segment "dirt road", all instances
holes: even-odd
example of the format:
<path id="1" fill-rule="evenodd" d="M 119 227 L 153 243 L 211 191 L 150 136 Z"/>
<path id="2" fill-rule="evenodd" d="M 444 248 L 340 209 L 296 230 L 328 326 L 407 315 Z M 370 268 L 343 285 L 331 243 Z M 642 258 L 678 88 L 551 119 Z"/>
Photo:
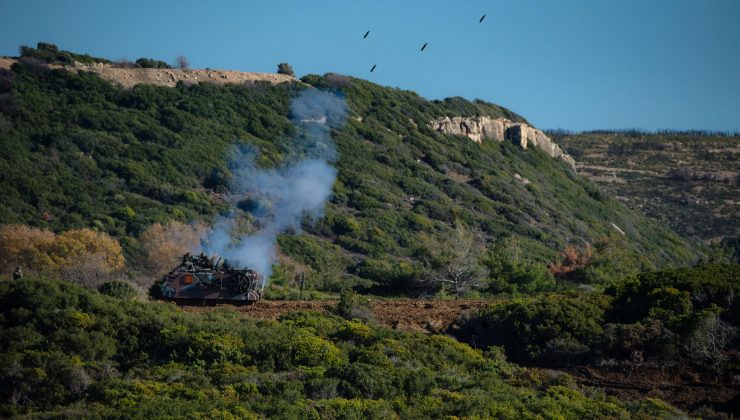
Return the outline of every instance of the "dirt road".
<path id="1" fill-rule="evenodd" d="M 375 320 L 382 325 L 396 329 L 415 332 L 440 333 L 445 331 L 462 314 L 484 307 L 494 302 L 490 300 L 471 300 L 467 299 L 451 300 L 409 299 L 377 299 L 370 302 L 372 314 Z M 219 305 L 212 307 L 182 307 L 187 312 L 201 312 L 226 307 L 237 311 L 248 317 L 258 319 L 276 319 L 289 312 L 300 311 L 310 311 L 329 312 L 337 305 L 337 301 L 270 301 L 264 300 L 253 305 L 237 307 L 226 305 Z"/>

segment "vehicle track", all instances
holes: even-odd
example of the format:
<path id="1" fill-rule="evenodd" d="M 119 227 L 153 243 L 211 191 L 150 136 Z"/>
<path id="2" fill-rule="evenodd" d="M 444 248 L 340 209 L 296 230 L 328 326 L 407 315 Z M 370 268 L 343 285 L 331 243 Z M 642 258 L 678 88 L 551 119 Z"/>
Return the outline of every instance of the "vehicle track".
<path id="1" fill-rule="evenodd" d="M 395 329 L 414 332 L 433 333 L 443 333 L 462 315 L 492 304 L 497 301 L 478 299 L 473 300 L 469 299 L 441 300 L 432 299 L 374 299 L 369 302 L 373 318 L 380 324 Z M 197 313 L 222 308 L 230 308 L 248 317 L 256 319 L 277 319 L 281 316 L 290 312 L 303 311 L 314 311 L 329 313 L 336 307 L 338 300 L 320 300 L 284 301 L 263 300 L 251 305 L 237 307 L 229 305 L 204 306 L 188 306 L 182 307 L 183 311 Z"/>

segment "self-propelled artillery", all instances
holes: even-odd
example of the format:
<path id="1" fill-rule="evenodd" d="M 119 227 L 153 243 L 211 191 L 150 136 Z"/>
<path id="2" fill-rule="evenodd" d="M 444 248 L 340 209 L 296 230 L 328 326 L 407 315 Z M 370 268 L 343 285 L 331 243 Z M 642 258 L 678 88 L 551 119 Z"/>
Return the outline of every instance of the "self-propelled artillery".
<path id="1" fill-rule="evenodd" d="M 182 258 L 180 265 L 164 277 L 161 286 L 161 295 L 163 299 L 170 300 L 182 305 L 210 305 L 222 303 L 239 304 L 252 304 L 261 298 L 264 287 L 264 275 L 250 269 L 237 269 L 232 267 L 224 260 L 220 258 L 208 257 L 202 253 L 196 257 L 186 253 Z"/>

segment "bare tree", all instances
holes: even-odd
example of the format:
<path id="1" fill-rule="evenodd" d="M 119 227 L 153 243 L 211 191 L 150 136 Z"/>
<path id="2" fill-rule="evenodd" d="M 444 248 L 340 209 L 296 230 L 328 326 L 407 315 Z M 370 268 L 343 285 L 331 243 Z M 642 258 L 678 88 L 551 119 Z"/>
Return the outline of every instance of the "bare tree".
<path id="1" fill-rule="evenodd" d="M 61 267 L 60 272 L 61 278 L 70 282 L 92 289 L 96 289 L 111 278 L 112 274 L 107 268 L 104 254 L 100 253 L 95 253 L 84 257 L 72 264 Z"/>
<path id="2" fill-rule="evenodd" d="M 696 363 L 712 367 L 719 370 L 727 361 L 728 357 L 725 351 L 728 345 L 731 344 L 737 333 L 737 328 L 723 321 L 716 315 L 709 315 L 700 320 L 693 330 L 684 344 L 684 349 L 692 360 Z"/>
<path id="3" fill-rule="evenodd" d="M 182 70 L 186 70 L 190 68 L 190 64 L 188 59 L 183 55 L 179 55 L 176 59 L 176 63 L 175 63 L 177 68 Z"/>
<path id="4" fill-rule="evenodd" d="M 459 223 L 453 232 L 447 237 L 440 241 L 427 245 L 427 255 L 423 258 L 427 269 L 421 280 L 425 287 L 436 290 L 441 289 L 452 293 L 457 297 L 465 292 L 480 287 L 488 272 L 479 262 L 483 247 L 482 241 L 479 234 L 466 228 Z"/>

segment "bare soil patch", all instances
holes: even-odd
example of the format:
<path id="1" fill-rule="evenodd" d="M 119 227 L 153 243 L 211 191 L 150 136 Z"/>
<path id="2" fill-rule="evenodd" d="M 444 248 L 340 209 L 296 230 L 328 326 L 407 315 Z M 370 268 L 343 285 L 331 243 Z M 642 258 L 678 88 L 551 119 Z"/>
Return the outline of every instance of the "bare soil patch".
<path id="1" fill-rule="evenodd" d="M 371 301 L 371 309 L 374 319 L 380 324 L 395 329 L 412 332 L 435 333 L 444 333 L 461 315 L 495 303 L 490 300 L 472 300 L 468 299 L 450 300 L 410 299 L 378 299 Z M 225 307 L 230 308 L 248 317 L 256 319 L 277 319 L 281 316 L 290 312 L 301 311 L 317 311 L 325 313 L 331 312 L 337 304 L 336 300 L 318 301 L 276 301 L 264 300 L 251 305 L 237 307 L 230 305 L 219 305 L 207 307 L 186 306 L 181 309 L 187 312 L 201 312 Z"/>

